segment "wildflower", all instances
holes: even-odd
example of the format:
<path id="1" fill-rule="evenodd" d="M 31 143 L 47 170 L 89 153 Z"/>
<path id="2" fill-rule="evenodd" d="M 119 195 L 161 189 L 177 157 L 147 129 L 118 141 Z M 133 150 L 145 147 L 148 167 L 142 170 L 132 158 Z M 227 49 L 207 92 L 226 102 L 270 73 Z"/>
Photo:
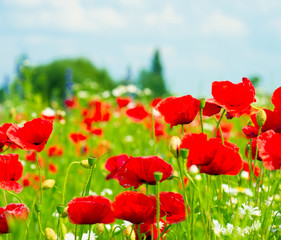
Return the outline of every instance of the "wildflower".
<path id="1" fill-rule="evenodd" d="M 218 220 L 213 219 L 213 226 L 214 224 L 213 228 L 214 232 L 218 237 L 222 232 L 223 228 L 221 225 Z"/>
<path id="2" fill-rule="evenodd" d="M 242 216 L 246 216 L 244 215 L 248 214 L 250 219 L 253 219 L 253 215 L 255 217 L 260 217 L 261 215 L 261 210 L 258 209 L 258 207 L 253 207 L 250 205 L 242 204 L 242 207 L 239 207 L 239 211 Z"/>
<path id="3" fill-rule="evenodd" d="M 273 200 L 273 196 L 268 196 L 267 200 L 265 200 L 265 204 L 266 206 L 270 206 L 272 204 Z"/>

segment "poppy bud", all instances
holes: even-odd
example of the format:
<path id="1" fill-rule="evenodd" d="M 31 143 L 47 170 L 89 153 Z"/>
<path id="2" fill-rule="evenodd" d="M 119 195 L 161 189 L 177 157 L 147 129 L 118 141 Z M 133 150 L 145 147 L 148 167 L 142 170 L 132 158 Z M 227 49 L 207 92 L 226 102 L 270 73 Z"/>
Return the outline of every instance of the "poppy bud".
<path id="1" fill-rule="evenodd" d="M 88 157 L 88 162 L 91 168 L 96 162 L 96 158 L 92 156 Z"/>
<path id="2" fill-rule="evenodd" d="M 205 107 L 206 101 L 207 100 L 203 99 L 200 101 L 200 105 L 199 106 L 201 110 Z"/>
<path id="3" fill-rule="evenodd" d="M 127 240 L 136 240 L 136 235 L 134 230 L 132 226 L 131 225 L 127 227 L 126 228 L 124 233 L 125 235 Z"/>
<path id="4" fill-rule="evenodd" d="M 46 228 L 45 231 L 45 240 L 56 240 L 56 236 L 55 231 L 51 228 Z"/>
<path id="5" fill-rule="evenodd" d="M 156 181 L 156 182 L 160 182 L 163 176 L 163 173 L 161 172 L 156 172 L 158 171 L 154 172 L 154 177 Z"/>
<path id="6" fill-rule="evenodd" d="M 45 180 L 42 184 L 42 188 L 43 190 L 52 189 L 53 188 L 55 184 L 55 180 L 51 179 L 47 179 L 49 180 Z"/>
<path id="7" fill-rule="evenodd" d="M 38 213 L 41 212 L 42 208 L 42 204 L 40 203 L 36 203 L 35 206 L 36 213 L 37 211 Z"/>
<path id="8" fill-rule="evenodd" d="M 62 205 L 58 205 L 57 208 L 57 212 L 60 214 L 62 214 L 65 208 L 66 207 Z"/>
<path id="9" fill-rule="evenodd" d="M 96 224 L 96 227 L 95 225 L 97 235 L 101 235 L 103 233 L 104 229 L 104 225 L 102 224 L 98 224 L 100 223 Z"/>
<path id="10" fill-rule="evenodd" d="M 171 153 L 172 153 L 174 157 L 178 157 L 179 155 L 179 151 L 181 143 L 181 141 L 179 137 L 175 136 L 173 136 L 170 140 L 169 145 L 169 149 Z"/>
<path id="11" fill-rule="evenodd" d="M 187 158 L 189 151 L 188 149 L 180 149 L 180 153 L 182 158 L 185 159 Z"/>
<path id="12" fill-rule="evenodd" d="M 88 160 L 82 160 L 80 163 L 81 166 L 88 169 L 92 167 L 90 166 Z"/>
<path id="13" fill-rule="evenodd" d="M 257 124 L 260 126 L 258 127 L 262 127 L 265 123 L 267 118 L 267 116 L 264 110 L 263 109 L 259 109 L 257 113 L 256 114 L 256 118 Z"/>
<path id="14" fill-rule="evenodd" d="M 67 207 L 66 206 L 61 214 L 61 217 L 64 218 L 68 216 L 67 209 L 69 208 Z"/>

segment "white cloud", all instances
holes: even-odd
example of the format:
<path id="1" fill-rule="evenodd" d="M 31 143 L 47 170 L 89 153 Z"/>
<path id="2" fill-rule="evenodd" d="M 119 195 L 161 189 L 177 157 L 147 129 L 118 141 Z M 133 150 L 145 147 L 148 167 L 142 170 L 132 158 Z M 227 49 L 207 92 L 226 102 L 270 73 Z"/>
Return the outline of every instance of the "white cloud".
<path id="1" fill-rule="evenodd" d="M 183 23 L 184 21 L 183 17 L 178 13 L 177 14 L 172 6 L 173 5 L 165 5 L 162 11 L 160 12 L 154 13 L 150 13 L 144 16 L 144 23 L 151 26 L 159 26 L 174 25 L 178 25 Z"/>
<path id="2" fill-rule="evenodd" d="M 139 7 L 143 6 L 143 1 L 141 0 L 119 0 L 119 1 L 123 6 L 128 7 Z"/>
<path id="3" fill-rule="evenodd" d="M 87 31 L 94 32 L 117 28 L 123 28 L 127 26 L 127 21 L 124 16 L 119 12 L 113 8 L 109 7 L 87 7 L 81 4 L 81 1 L 75 0 L 58 0 L 47 0 L 46 2 L 42 1 L 39 6 L 37 11 L 33 11 L 31 15 L 29 11 L 17 11 L 13 13 L 11 21 L 12 21 L 16 24 L 26 28 L 37 28 L 58 29 L 64 31 L 78 31 L 76 32 Z M 30 1 L 36 1 L 34 0 L 27 0 Z M 16 0 L 21 1 L 23 0 Z"/>
<path id="4" fill-rule="evenodd" d="M 211 15 L 200 25 L 200 28 L 201 32 L 205 35 L 214 35 L 233 36 L 243 36 L 247 35 L 248 31 L 248 30 L 245 24 L 240 19 L 230 16 L 219 13 L 215 13 Z"/>

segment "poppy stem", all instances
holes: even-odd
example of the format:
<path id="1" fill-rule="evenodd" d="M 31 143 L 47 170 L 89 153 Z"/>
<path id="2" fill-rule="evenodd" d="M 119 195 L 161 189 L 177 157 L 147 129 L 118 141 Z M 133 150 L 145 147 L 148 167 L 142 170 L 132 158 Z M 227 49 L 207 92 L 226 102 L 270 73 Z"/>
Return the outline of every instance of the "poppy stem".
<path id="1" fill-rule="evenodd" d="M 77 240 L 77 235 L 78 225 L 76 225 L 75 228 L 75 240 Z"/>
<path id="2" fill-rule="evenodd" d="M 200 118 L 201 128 L 201 132 L 204 133 L 203 120 L 203 109 L 200 108 Z"/>
<path id="3" fill-rule="evenodd" d="M 218 128 L 223 117 L 226 111 L 225 109 L 224 109 L 218 121 L 217 122 L 216 129 L 215 130 L 214 137 L 216 137 L 218 129 Z"/>
<path id="4" fill-rule="evenodd" d="M 31 221 L 32 215 L 34 208 L 37 197 L 38 192 L 37 190 L 36 195 L 33 201 L 29 216 L 26 226 L 27 226 L 26 229 L 26 235 L 25 240 L 27 236 L 28 239 L 30 239 L 29 234 L 29 226 Z"/>
<path id="5" fill-rule="evenodd" d="M 182 123 L 181 127 L 182 125 L 182 136 L 184 137 L 185 134 L 184 129 L 184 125 Z"/>
<path id="6" fill-rule="evenodd" d="M 152 127 L 153 142 L 153 154 L 155 154 L 156 139 L 155 132 L 154 116 L 153 113 L 153 106 L 151 109 L 151 113 Z"/>
<path id="7" fill-rule="evenodd" d="M 57 240 L 60 239 L 60 215 L 59 213 L 58 221 L 57 234 Z"/>
<path id="8" fill-rule="evenodd" d="M 11 144 L 10 142 L 8 146 L 3 152 L 2 150 L 1 154 L 2 154 L 8 150 L 10 148 Z"/>
<path id="9" fill-rule="evenodd" d="M 7 200 L 6 193 L 4 189 L 2 189 L 3 192 L 5 205 L 9 204 L 7 202 Z"/>
<path id="10" fill-rule="evenodd" d="M 20 203 L 24 202 L 19 198 L 21 197 L 19 197 L 15 194 L 13 192 L 9 191 L 6 190 L 6 192 L 12 195 L 16 198 L 17 198 Z"/>
<path id="11" fill-rule="evenodd" d="M 252 179 L 253 181 L 252 176 L 252 171 L 253 173 L 252 165 L 253 167 L 252 160 L 252 138 L 250 138 L 250 146 L 248 152 L 248 159 L 249 171 L 250 175 L 249 188 L 253 187 L 252 186 Z"/>
<path id="12" fill-rule="evenodd" d="M 257 185 L 256 188 L 256 206 L 258 201 L 258 199 L 257 201 L 259 193 L 260 183 L 262 171 L 262 168 L 260 174 L 259 172 L 258 180 L 256 184 Z M 252 170 L 252 174 L 254 172 L 256 164 L 258 153 L 258 139 L 256 142 L 256 149 L 255 154 L 254 165 Z M 258 138 L 261 133 L 262 126 L 261 127 L 260 125 L 258 134 L 257 136 L 257 140 Z M 263 165 L 262 166 L 263 168 Z"/>
<path id="13" fill-rule="evenodd" d="M 157 239 L 160 240 L 160 223 L 159 225 L 160 217 L 160 199 L 159 188 L 160 182 L 158 181 L 156 182 L 156 186 L 157 202 L 157 230 L 158 236 L 157 234 Z"/>
<path id="14" fill-rule="evenodd" d="M 91 233 L 91 229 L 92 225 L 90 223 L 89 225 L 89 229 L 88 240 L 90 240 Z"/>
<path id="15" fill-rule="evenodd" d="M 38 155 L 37 150 L 35 152 L 35 156 L 38 169 L 39 173 L 40 188 L 40 199 L 39 203 L 41 203 L 42 205 L 43 201 L 43 195 L 42 184 L 41 171 L 38 159 Z"/>

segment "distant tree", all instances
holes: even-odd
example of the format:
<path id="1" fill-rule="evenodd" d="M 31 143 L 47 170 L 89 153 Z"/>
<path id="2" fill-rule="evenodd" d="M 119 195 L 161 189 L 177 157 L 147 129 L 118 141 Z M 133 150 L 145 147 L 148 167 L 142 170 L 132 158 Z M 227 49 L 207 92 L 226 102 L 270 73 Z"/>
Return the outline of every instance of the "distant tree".
<path id="1" fill-rule="evenodd" d="M 259 86 L 261 82 L 261 78 L 259 76 L 255 75 L 251 77 L 250 76 L 250 80 L 255 88 Z"/>
<path id="2" fill-rule="evenodd" d="M 167 93 L 167 90 L 165 85 L 165 81 L 163 75 L 163 69 L 161 61 L 160 54 L 159 50 L 156 50 L 154 53 L 150 70 L 142 70 L 139 76 L 138 84 L 139 84 L 142 89 L 147 88 L 151 89 L 155 96 L 162 96 Z"/>

